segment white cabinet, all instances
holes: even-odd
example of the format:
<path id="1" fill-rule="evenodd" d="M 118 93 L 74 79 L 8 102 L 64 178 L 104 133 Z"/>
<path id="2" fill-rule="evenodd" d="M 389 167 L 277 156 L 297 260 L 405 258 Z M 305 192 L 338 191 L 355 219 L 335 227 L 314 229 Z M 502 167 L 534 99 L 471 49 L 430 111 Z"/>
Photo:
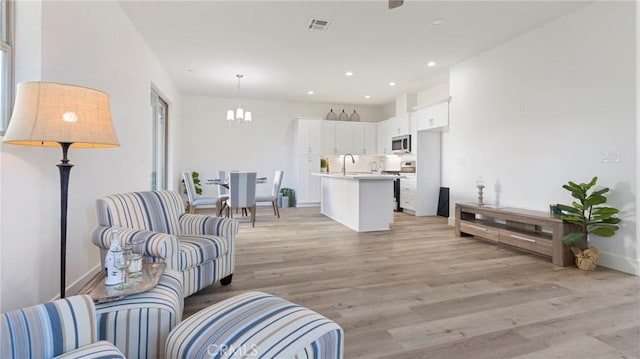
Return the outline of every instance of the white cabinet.
<path id="1" fill-rule="evenodd" d="M 392 122 L 391 132 L 392 130 L 391 136 L 407 135 L 410 134 L 409 126 L 410 126 L 409 122 L 409 118 L 410 114 L 405 114 L 403 115 L 399 115 L 390 119 Z"/>
<path id="2" fill-rule="evenodd" d="M 416 154 L 417 198 L 415 214 L 419 216 L 429 216 L 436 215 L 439 198 L 439 194 L 441 182 L 441 141 L 442 133 L 438 131 L 418 131 L 416 138 Z"/>
<path id="3" fill-rule="evenodd" d="M 448 126 L 449 120 L 449 103 L 447 97 L 446 101 L 423 107 L 417 108 L 418 127 L 418 131 L 427 130 L 441 130 Z"/>
<path id="4" fill-rule="evenodd" d="M 320 155 L 340 155 L 348 153 L 355 155 L 376 155 L 376 123 L 347 122 L 343 121 L 328 121 L 317 118 L 304 118 L 298 117 L 297 122 L 295 143 L 294 170 L 297 177 L 297 186 L 296 191 L 297 203 L 301 206 L 318 204 L 320 200 L 320 180 L 318 176 L 313 176 L 310 174 L 320 172 Z M 390 138 L 387 144 L 390 145 Z"/>
<path id="5" fill-rule="evenodd" d="M 377 134 L 376 136 L 377 140 L 377 154 L 382 155 L 389 155 L 393 153 L 391 148 L 391 144 L 392 132 L 393 124 L 391 120 L 387 120 L 377 123 Z"/>
<path id="6" fill-rule="evenodd" d="M 321 136 L 322 140 L 321 151 L 322 154 L 340 155 L 348 153 L 355 155 L 376 154 L 376 145 L 375 141 L 376 137 L 376 123 L 371 123 L 332 121 L 322 121 L 321 126 Z"/>
<path id="7" fill-rule="evenodd" d="M 354 134 L 356 131 L 356 123 L 348 122 L 336 122 L 335 127 L 335 141 L 336 155 L 344 154 L 349 153 L 354 154 L 354 145 L 353 140 L 355 135 Z"/>
<path id="8" fill-rule="evenodd" d="M 336 121 L 322 121 L 322 128 L 321 136 L 322 142 L 322 154 L 338 155 L 352 152 L 353 146 L 353 128 L 352 123 Z"/>
<path id="9" fill-rule="evenodd" d="M 357 155 L 376 155 L 376 131 L 377 125 L 374 123 L 352 123 L 353 128 L 352 135 L 352 148 L 350 153 Z"/>
<path id="10" fill-rule="evenodd" d="M 322 148 L 322 143 L 320 134 L 322 130 L 322 124 L 321 119 L 298 118 L 296 131 L 294 163 L 294 170 L 296 177 L 297 186 L 296 190 L 297 206 L 312 205 L 317 205 L 320 200 L 320 184 L 319 177 L 310 175 L 312 173 L 320 171 L 320 155 Z"/>
<path id="11" fill-rule="evenodd" d="M 377 127 L 375 123 L 363 123 L 361 127 L 363 134 L 363 144 L 361 154 L 366 155 L 376 155 L 376 143 Z"/>
<path id="12" fill-rule="evenodd" d="M 413 116 L 412 112 L 407 114 L 396 116 L 387 120 L 379 122 L 377 125 L 377 155 L 388 155 L 393 154 L 391 147 L 391 142 L 393 137 L 403 135 L 407 135 L 411 133 L 411 119 Z"/>
<path id="13" fill-rule="evenodd" d="M 315 154 L 311 155 L 299 154 L 297 160 L 298 166 L 297 170 L 298 178 L 298 187 L 296 192 L 297 206 L 314 205 L 320 203 L 320 177 L 311 175 L 311 173 L 316 173 L 320 172 L 320 154 Z"/>
<path id="14" fill-rule="evenodd" d="M 319 134 L 321 130 L 321 122 L 316 119 L 297 119 L 297 127 L 295 145 L 296 153 L 305 153 L 310 154 L 312 153 L 319 154 L 321 150 L 321 142 Z"/>
<path id="15" fill-rule="evenodd" d="M 321 131 L 317 133 L 317 137 L 321 140 L 321 149 L 320 153 L 325 154 L 337 154 L 336 139 L 336 128 L 335 121 L 321 121 Z"/>
<path id="16" fill-rule="evenodd" d="M 407 178 L 400 179 L 400 205 L 404 210 L 415 214 L 417 209 L 417 179 L 415 175 L 407 175 Z"/>

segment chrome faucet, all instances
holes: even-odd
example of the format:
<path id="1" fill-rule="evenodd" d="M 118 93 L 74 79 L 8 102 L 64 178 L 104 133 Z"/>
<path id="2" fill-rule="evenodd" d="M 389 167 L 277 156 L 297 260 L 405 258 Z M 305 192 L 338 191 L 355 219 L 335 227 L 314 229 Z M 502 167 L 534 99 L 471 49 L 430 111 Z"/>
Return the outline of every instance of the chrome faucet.
<path id="1" fill-rule="evenodd" d="M 346 175 L 346 163 L 345 163 L 347 155 L 348 156 L 350 156 L 352 160 L 352 163 L 355 163 L 355 159 L 354 159 L 353 155 L 346 153 L 343 158 L 343 163 L 342 172 L 343 176 Z"/>

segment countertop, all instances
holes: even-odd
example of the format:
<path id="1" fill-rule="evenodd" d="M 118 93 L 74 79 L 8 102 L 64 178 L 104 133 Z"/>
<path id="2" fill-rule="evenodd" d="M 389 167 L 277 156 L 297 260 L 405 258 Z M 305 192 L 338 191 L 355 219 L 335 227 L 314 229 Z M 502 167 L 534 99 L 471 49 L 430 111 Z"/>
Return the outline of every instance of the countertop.
<path id="1" fill-rule="evenodd" d="M 379 179 L 388 180 L 394 180 L 397 178 L 403 178 L 403 176 L 383 174 L 379 173 L 363 172 L 347 172 L 346 176 L 340 172 L 332 172 L 328 173 L 312 173 L 312 175 L 323 177 L 339 178 L 355 180 L 368 180 L 366 179 L 375 180 L 381 180 Z"/>

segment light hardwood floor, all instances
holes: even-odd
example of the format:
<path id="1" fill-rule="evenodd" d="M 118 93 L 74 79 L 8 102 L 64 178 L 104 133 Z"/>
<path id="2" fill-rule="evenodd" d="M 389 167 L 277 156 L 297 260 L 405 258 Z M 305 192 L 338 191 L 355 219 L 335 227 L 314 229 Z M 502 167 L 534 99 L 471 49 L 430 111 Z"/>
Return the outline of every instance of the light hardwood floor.
<path id="1" fill-rule="evenodd" d="M 448 358 L 640 358 L 640 278 L 600 267 L 594 272 L 583 272 L 573 267 L 563 268 L 552 265 L 548 259 L 468 237 L 458 238 L 443 217 L 415 217 L 397 213 L 390 232 L 357 233 L 321 215 L 317 207 L 307 208 L 283 208 L 278 220 L 268 208 L 258 208 L 255 228 L 242 222 L 236 245 L 236 268 L 232 285 L 225 287 L 216 284 L 186 299 L 184 312 L 187 316 L 211 304 L 245 291 L 261 291 L 277 295 L 318 312 L 337 322 L 345 331 L 345 358 Z"/>

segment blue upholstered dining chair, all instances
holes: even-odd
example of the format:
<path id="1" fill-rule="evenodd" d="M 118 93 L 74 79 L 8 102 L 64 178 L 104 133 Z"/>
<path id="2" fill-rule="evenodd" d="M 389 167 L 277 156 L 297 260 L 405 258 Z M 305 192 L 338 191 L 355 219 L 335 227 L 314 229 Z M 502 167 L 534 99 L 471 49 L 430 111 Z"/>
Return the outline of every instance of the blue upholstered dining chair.
<path id="1" fill-rule="evenodd" d="M 253 227 L 255 225 L 256 195 L 255 197 L 257 172 L 230 172 L 229 191 L 229 198 L 227 201 L 227 216 L 232 218 L 234 209 L 248 209 L 251 214 L 251 221 Z"/>
<path id="2" fill-rule="evenodd" d="M 229 199 L 229 193 L 227 188 L 221 185 L 218 185 L 218 201 L 223 202 Z M 227 172 L 223 170 L 219 170 L 221 171 L 218 171 L 218 179 L 222 181 L 226 181 L 227 177 Z"/>
<path id="3" fill-rule="evenodd" d="M 275 172 L 273 186 L 271 194 L 266 196 L 256 196 L 256 202 L 271 202 L 273 209 L 275 215 L 280 219 L 279 210 L 277 203 L 278 198 L 282 182 L 283 175 L 283 171 L 279 170 Z"/>
<path id="4" fill-rule="evenodd" d="M 191 171 L 186 171 L 182 173 L 188 199 L 188 207 L 189 213 L 195 213 L 196 207 L 208 207 L 217 206 L 219 199 L 214 197 L 202 197 L 197 194 Z"/>

